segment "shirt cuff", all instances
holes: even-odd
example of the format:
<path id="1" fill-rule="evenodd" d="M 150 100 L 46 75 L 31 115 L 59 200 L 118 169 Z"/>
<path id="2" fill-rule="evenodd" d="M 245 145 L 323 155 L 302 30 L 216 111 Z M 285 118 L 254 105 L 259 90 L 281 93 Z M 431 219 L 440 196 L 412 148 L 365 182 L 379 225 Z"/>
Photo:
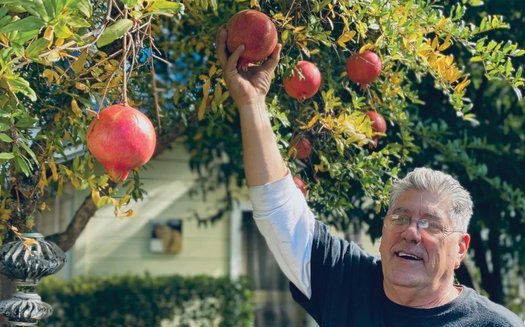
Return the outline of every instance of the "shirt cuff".
<path id="1" fill-rule="evenodd" d="M 263 185 L 253 186 L 249 186 L 249 194 L 252 205 L 254 211 L 264 212 L 278 208 L 288 202 L 292 194 L 297 191 L 297 188 L 289 171 L 288 171 L 287 175 L 279 179 Z"/>

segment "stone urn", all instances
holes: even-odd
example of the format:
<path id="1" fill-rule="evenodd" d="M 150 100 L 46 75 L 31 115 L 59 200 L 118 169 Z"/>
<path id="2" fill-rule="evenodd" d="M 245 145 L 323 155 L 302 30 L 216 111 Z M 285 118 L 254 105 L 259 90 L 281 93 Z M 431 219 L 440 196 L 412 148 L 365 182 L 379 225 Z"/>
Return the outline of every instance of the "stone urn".
<path id="1" fill-rule="evenodd" d="M 41 278 L 55 273 L 61 269 L 65 262 L 65 253 L 54 243 L 45 241 L 44 237 L 38 233 L 23 233 L 18 240 L 6 243 L 0 247 L 0 273 L 13 280 L 16 286 L 16 291 L 11 298 L 0 301 L 0 314 L 6 316 L 10 323 L 14 326 L 29 326 L 36 325 L 39 320 L 49 317 L 53 311 L 50 305 L 41 301 L 41 297 L 35 291 L 37 285 Z"/>

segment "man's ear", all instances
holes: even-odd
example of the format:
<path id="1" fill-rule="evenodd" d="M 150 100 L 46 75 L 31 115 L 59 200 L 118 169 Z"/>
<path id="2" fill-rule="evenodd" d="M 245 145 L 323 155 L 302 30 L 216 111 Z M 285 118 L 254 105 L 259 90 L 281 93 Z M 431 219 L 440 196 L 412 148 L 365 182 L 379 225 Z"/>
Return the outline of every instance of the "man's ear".
<path id="1" fill-rule="evenodd" d="M 470 235 L 467 233 L 465 233 L 459 238 L 458 243 L 458 251 L 456 260 L 455 265 L 455 269 L 458 269 L 462 261 L 466 255 L 469 247 L 470 241 Z"/>

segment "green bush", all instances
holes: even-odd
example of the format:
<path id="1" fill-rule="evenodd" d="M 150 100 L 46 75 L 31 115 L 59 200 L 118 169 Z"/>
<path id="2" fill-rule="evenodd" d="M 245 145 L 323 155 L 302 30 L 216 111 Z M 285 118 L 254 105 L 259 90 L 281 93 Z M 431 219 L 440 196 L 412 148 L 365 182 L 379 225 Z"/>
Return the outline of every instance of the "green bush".
<path id="1" fill-rule="evenodd" d="M 126 276 L 80 277 L 67 281 L 50 278 L 44 279 L 38 288 L 38 293 L 42 296 L 42 300 L 50 304 L 54 309 L 53 315 L 39 324 L 39 326 L 82 327 L 111 327 L 124 326 L 128 327 L 181 326 L 251 326 L 253 322 L 253 304 L 251 287 L 247 279 L 242 278 L 237 281 L 232 281 L 226 277 L 216 278 L 208 276 L 185 277 L 181 276 L 166 276 L 160 277 L 127 275 Z"/>

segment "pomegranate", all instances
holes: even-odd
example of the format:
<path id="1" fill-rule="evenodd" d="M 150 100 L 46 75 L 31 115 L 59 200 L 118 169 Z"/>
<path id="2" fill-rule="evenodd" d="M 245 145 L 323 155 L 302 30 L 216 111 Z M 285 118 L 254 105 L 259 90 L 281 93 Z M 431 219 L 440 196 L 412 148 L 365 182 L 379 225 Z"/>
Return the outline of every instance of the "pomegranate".
<path id="1" fill-rule="evenodd" d="M 315 64 L 307 61 L 299 61 L 292 75 L 284 80 L 284 87 L 287 94 L 299 101 L 303 101 L 315 95 L 319 89 L 321 84 L 321 73 Z"/>
<path id="2" fill-rule="evenodd" d="M 306 187 L 306 183 L 303 181 L 299 175 L 297 175 L 293 177 L 293 181 L 303 194 L 305 198 L 307 197 L 308 193 L 308 191 Z"/>
<path id="3" fill-rule="evenodd" d="M 292 154 L 294 153 L 296 158 L 302 160 L 308 158 L 312 152 L 313 148 L 310 142 L 307 138 L 298 136 L 297 136 L 292 139 L 292 140 L 290 144 L 290 150 Z"/>
<path id="4" fill-rule="evenodd" d="M 91 122 L 87 131 L 87 147 L 94 157 L 101 163 L 112 180 L 117 183 L 126 180 L 130 171 L 143 165 L 148 162 L 153 154 L 156 144 L 156 136 L 154 128 L 148 117 L 138 110 L 123 104 L 116 104 L 106 108 L 99 113 L 98 117 Z"/>
<path id="5" fill-rule="evenodd" d="M 239 45 L 244 44 L 245 49 L 239 60 L 239 66 L 245 70 L 249 64 L 266 59 L 274 50 L 277 44 L 277 33 L 275 25 L 268 16 L 257 10 L 248 9 L 239 12 L 232 16 L 227 23 L 226 27 L 227 31 L 227 48 L 232 53 Z"/>
<path id="6" fill-rule="evenodd" d="M 349 79 L 354 82 L 360 84 L 361 89 L 366 89 L 370 83 L 374 81 L 381 73 L 382 64 L 380 58 L 373 52 L 368 50 L 361 53 L 355 53 L 347 60 L 346 65 L 346 69 Z"/>
<path id="7" fill-rule="evenodd" d="M 375 133 L 379 133 L 383 134 L 386 133 L 387 129 L 386 121 L 382 115 L 374 111 L 369 111 L 368 110 L 367 115 L 372 122 L 372 128 Z M 381 135 L 376 135 L 372 137 L 373 142 L 370 147 L 376 147 L 378 143 L 379 138 L 383 136 Z"/>

